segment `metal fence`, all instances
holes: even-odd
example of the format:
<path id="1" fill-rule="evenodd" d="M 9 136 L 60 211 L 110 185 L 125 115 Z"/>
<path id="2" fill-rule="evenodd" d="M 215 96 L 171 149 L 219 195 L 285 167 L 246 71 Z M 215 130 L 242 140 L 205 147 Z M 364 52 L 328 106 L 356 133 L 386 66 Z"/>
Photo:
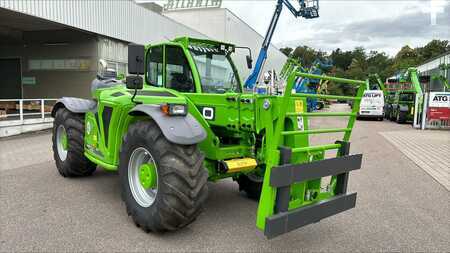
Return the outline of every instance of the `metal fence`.
<path id="1" fill-rule="evenodd" d="M 55 104 L 57 99 L 0 99 L 0 127 L 4 127 L 17 126 L 31 124 L 48 123 L 53 121 L 50 114 L 54 104 Z"/>

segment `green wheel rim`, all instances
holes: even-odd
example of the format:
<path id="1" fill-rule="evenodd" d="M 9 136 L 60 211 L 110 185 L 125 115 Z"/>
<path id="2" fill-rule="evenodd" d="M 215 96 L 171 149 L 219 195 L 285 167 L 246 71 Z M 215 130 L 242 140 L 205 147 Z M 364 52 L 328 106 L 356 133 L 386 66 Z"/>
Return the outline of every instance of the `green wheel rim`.
<path id="1" fill-rule="evenodd" d="M 154 189 L 156 186 L 157 181 L 156 168 L 154 164 L 155 163 L 149 164 L 148 163 L 141 165 L 141 166 L 139 170 L 139 176 L 140 182 L 142 186 L 145 189 Z"/>
<path id="2" fill-rule="evenodd" d="M 140 206 L 145 207 L 149 207 L 155 202 L 158 191 L 158 180 L 157 167 L 154 159 L 150 152 L 146 148 L 140 147 L 134 150 L 131 155 L 129 160 L 128 167 L 128 176 L 129 186 L 134 199 Z"/>

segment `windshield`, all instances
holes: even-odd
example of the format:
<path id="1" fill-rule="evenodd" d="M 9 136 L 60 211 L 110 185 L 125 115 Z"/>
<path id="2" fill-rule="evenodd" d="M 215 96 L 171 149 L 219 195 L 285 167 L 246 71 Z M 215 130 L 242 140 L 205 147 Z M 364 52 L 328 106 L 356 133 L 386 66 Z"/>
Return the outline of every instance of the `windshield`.
<path id="1" fill-rule="evenodd" d="M 239 83 L 234 69 L 231 64 L 230 57 L 223 52 L 219 52 L 218 50 L 195 47 L 195 49 L 190 49 L 192 55 L 194 59 L 200 78 L 203 93 L 216 93 L 239 92 L 240 90 Z"/>

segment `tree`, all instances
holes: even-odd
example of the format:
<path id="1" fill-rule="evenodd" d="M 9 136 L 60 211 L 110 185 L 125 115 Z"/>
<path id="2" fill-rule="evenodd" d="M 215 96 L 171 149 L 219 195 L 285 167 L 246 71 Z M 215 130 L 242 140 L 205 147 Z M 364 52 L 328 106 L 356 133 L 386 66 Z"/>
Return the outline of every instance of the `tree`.
<path id="1" fill-rule="evenodd" d="M 289 57 L 292 52 L 293 52 L 293 48 L 287 47 L 283 48 L 281 48 L 280 51 L 288 57 Z"/>
<path id="2" fill-rule="evenodd" d="M 419 57 L 420 57 L 420 61 L 425 61 L 440 55 L 446 52 L 450 51 L 450 45 L 448 40 L 432 40 L 432 41 L 428 43 L 428 44 L 421 48 L 417 48 L 417 52 Z"/>
<path id="3" fill-rule="evenodd" d="M 401 48 L 395 57 L 391 57 L 384 52 L 374 51 L 367 52 L 363 47 L 357 47 L 351 51 L 343 51 L 339 48 L 333 50 L 329 56 L 325 52 L 306 46 L 299 46 L 292 50 L 292 48 L 282 48 L 282 52 L 301 61 L 303 66 L 310 67 L 316 59 L 323 60 L 328 57 L 333 61 L 334 66 L 331 75 L 346 78 L 363 80 L 367 79 L 369 75 L 377 73 L 380 77 L 382 81 L 391 76 L 408 68 L 417 66 L 424 62 L 442 54 L 446 52 L 450 52 L 450 42 L 447 40 L 433 40 L 422 47 L 412 48 L 407 45 Z M 331 94 L 344 95 L 353 95 L 355 91 L 354 87 L 350 85 L 338 84 L 330 82 L 328 86 L 328 90 Z"/>
<path id="4" fill-rule="evenodd" d="M 343 70 L 347 70 L 351 63 L 353 58 L 351 51 L 346 51 L 344 52 L 339 48 L 338 47 L 335 51 L 334 49 L 330 55 L 330 59 L 331 58 L 335 66 Z"/>
<path id="5" fill-rule="evenodd" d="M 416 66 L 418 65 L 420 61 L 418 55 L 417 50 L 413 49 L 412 48 L 408 46 L 404 46 L 397 54 L 394 59 L 394 62 L 393 67 L 398 71 L 404 70 L 410 67 Z"/>

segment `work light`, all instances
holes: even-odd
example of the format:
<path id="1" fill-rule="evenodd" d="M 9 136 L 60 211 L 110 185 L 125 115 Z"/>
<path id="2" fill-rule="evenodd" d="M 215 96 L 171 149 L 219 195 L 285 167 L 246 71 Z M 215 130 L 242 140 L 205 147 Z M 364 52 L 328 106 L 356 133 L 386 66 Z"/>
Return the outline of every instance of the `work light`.
<path id="1" fill-rule="evenodd" d="M 186 116 L 188 111 L 187 109 L 187 105 L 183 104 L 162 104 L 160 108 L 163 113 L 169 116 Z"/>

